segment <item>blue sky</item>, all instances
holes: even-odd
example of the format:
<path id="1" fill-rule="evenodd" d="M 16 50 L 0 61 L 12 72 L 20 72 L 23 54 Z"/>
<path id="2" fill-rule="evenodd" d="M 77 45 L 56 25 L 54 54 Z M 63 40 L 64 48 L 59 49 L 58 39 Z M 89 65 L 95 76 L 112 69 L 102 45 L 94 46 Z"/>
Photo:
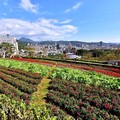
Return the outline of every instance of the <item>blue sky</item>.
<path id="1" fill-rule="evenodd" d="M 9 34 L 18 38 L 21 37 L 27 37 L 37 41 L 48 40 L 74 40 L 88 42 L 104 41 L 105 42 L 120 42 L 120 0 L 0 0 L 1 1 L 0 8 L 0 34 L 9 33 Z"/>

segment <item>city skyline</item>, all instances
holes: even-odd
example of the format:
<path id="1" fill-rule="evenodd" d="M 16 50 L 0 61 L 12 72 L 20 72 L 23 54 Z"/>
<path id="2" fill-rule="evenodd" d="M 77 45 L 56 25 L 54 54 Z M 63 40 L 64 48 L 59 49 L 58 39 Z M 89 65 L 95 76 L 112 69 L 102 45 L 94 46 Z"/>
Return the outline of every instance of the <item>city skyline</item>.
<path id="1" fill-rule="evenodd" d="M 27 37 L 33 40 L 41 41 L 46 40 L 57 40 L 55 41 L 64 40 L 88 42 L 97 42 L 101 41 L 106 42 L 120 43 L 120 33 L 119 35 L 120 29 L 120 7 L 119 9 L 120 1 L 118 0 L 96 0 L 67 0 L 63 1 L 63 0 L 59 1 L 53 0 L 49 1 L 45 1 L 39 0 L 41 1 L 33 0 L 15 0 L 17 1 L 9 0 L 0 0 L 2 1 L 0 5 L 0 30 L 1 34 L 6 33 L 7 33 L 18 38 L 23 37 Z"/>

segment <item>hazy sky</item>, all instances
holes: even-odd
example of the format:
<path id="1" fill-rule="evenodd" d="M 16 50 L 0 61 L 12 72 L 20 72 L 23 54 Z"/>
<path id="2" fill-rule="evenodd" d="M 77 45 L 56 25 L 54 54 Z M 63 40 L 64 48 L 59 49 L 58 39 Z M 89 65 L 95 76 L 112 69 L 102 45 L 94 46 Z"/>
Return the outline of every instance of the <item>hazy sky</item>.
<path id="1" fill-rule="evenodd" d="M 32 39 L 35 40 L 76 40 L 89 42 L 94 41 L 115 42 L 120 42 L 120 0 L 0 0 L 0 34 L 7 33 L 8 33 L 13 36 L 20 37 L 24 36 Z"/>

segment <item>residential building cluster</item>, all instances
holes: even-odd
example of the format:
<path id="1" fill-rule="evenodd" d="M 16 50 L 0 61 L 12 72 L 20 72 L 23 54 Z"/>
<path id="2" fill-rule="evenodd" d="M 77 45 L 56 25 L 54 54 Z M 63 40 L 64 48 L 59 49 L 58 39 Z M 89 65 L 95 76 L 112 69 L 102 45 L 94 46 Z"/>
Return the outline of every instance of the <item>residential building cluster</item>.
<path id="1" fill-rule="evenodd" d="M 67 53 L 68 55 L 72 55 L 72 57 L 73 57 L 77 50 L 82 49 L 86 50 L 101 49 L 109 49 L 113 50 L 120 49 L 120 45 L 118 44 L 119 45 L 110 44 L 106 44 L 101 41 L 97 43 L 93 43 L 77 42 L 73 42 L 73 41 L 69 43 L 70 42 L 64 43 L 64 41 L 60 44 L 59 42 L 55 42 L 52 44 L 41 44 L 41 42 L 32 42 L 27 44 L 26 47 L 34 49 L 32 50 L 34 51 L 30 51 L 26 49 L 23 49 L 19 51 L 18 46 L 18 44 L 15 37 L 12 37 L 8 34 L 4 35 L 1 35 L 0 38 L 0 45 L 3 42 L 9 43 L 13 45 L 12 52 L 13 50 L 13 55 L 18 55 L 22 57 L 22 56 L 24 57 L 25 56 L 29 56 L 30 54 L 37 57 L 45 57 L 47 56 L 60 54 Z M 3 54 L 4 49 L 0 49 L 0 54 Z"/>
<path id="2" fill-rule="evenodd" d="M 34 50 L 34 55 L 36 56 L 40 56 L 38 55 L 45 57 L 51 55 L 63 54 L 63 51 L 66 50 L 66 46 L 64 45 L 55 44 L 51 45 L 47 44 L 46 45 L 42 45 L 38 43 L 33 44 L 35 43 L 29 43 L 28 42 L 27 47 L 33 48 Z M 27 54 L 27 51 L 25 50 L 23 50 L 21 51 L 26 53 L 26 54 L 21 53 L 22 55 L 26 55 Z"/>
<path id="3" fill-rule="evenodd" d="M 74 45 L 76 44 L 72 45 L 71 43 L 65 44 L 58 44 L 57 42 L 53 44 L 43 44 L 45 45 L 38 43 L 29 43 L 28 42 L 27 47 L 33 48 L 34 50 L 34 55 L 37 56 L 46 56 L 59 54 L 68 53 L 73 53 L 75 54 L 78 49 L 90 50 L 99 49 L 110 49 L 112 50 L 119 49 L 120 47 L 119 45 L 103 44 L 103 43 L 101 40 L 100 42 L 96 44 L 97 43 L 81 43 Z M 22 56 L 27 56 L 28 54 L 26 50 L 22 50 L 21 55 Z"/>

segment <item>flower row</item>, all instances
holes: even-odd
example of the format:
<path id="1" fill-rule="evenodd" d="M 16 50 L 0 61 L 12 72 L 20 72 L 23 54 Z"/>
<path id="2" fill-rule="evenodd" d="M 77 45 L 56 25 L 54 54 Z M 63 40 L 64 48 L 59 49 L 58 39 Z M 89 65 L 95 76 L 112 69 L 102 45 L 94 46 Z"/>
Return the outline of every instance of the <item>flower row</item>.
<path id="1" fill-rule="evenodd" d="M 73 117 L 69 115 L 61 109 L 58 107 L 54 105 L 50 104 L 46 104 L 47 111 L 48 110 L 50 110 L 50 114 L 53 116 L 57 116 L 57 120 L 75 120 L 74 117 Z M 70 119 L 67 119 L 68 118 Z"/>
<path id="2" fill-rule="evenodd" d="M 103 67 L 107 70 L 112 71 L 120 74 L 120 69 L 109 67 Z"/>
<path id="3" fill-rule="evenodd" d="M 60 67 L 65 67 L 69 68 L 82 69 L 93 71 L 104 74 L 115 77 L 120 77 L 120 70 L 116 68 L 117 69 L 110 67 L 112 68 L 108 67 L 99 67 L 101 68 L 97 67 L 99 68 L 92 67 L 85 65 L 77 65 L 70 63 L 72 64 L 60 63 L 58 61 L 57 66 Z M 49 61 L 44 61 L 32 59 L 24 58 L 15 58 L 13 59 L 23 61 L 34 62 L 39 64 L 52 65 L 56 63 Z"/>
<path id="4" fill-rule="evenodd" d="M 110 112 L 111 113 L 115 113 L 113 114 L 119 115 L 120 113 L 120 97 L 118 92 L 107 90 L 95 87 L 87 86 L 83 84 L 78 84 L 72 82 L 57 80 L 53 80 L 55 81 L 52 81 L 50 86 L 49 89 L 50 90 L 59 91 L 63 93 L 64 94 L 69 94 L 69 95 L 74 97 L 76 99 L 80 99 L 84 101 L 86 101 L 90 103 L 90 105 L 97 107 L 101 109 L 104 109 Z"/>
<path id="5" fill-rule="evenodd" d="M 99 108 L 94 107 L 89 104 L 89 102 L 82 101 L 81 99 L 76 99 L 73 97 L 72 97 L 68 94 L 64 95 L 62 92 L 54 91 L 49 91 L 49 93 L 47 95 L 47 100 L 51 103 L 57 105 L 55 106 L 60 106 L 60 108 L 65 110 L 67 113 L 71 115 L 76 119 L 78 118 L 78 119 L 82 120 L 82 119 L 86 120 L 90 119 L 89 120 L 105 119 L 109 120 L 114 119 L 118 120 L 119 119 L 118 117 L 111 114 L 104 110 L 100 110 Z"/>
<path id="6" fill-rule="evenodd" d="M 107 70 L 103 70 L 95 68 L 93 68 L 93 71 L 100 73 L 101 73 L 112 76 L 116 77 L 120 77 L 120 73 L 112 72 Z"/>
<path id="7" fill-rule="evenodd" d="M 115 69 L 115 68 L 103 67 L 101 68 L 99 67 L 98 69 L 97 67 L 89 67 L 89 66 L 84 66 L 82 65 L 82 66 L 76 66 L 76 65 L 72 65 L 71 67 L 73 68 L 77 68 L 78 69 L 90 70 L 90 71 L 93 71 L 111 76 L 113 76 L 113 77 L 120 77 L 120 72 L 118 72 L 119 69 Z M 113 71 L 113 69 L 115 70 Z M 106 69 L 103 69 L 106 68 Z M 116 72 L 117 71 L 117 72 Z"/>
<path id="8" fill-rule="evenodd" d="M 0 79 L 1 79 L 10 84 L 21 90 L 23 92 L 29 93 L 30 94 L 36 91 L 38 89 L 33 85 L 31 85 L 16 78 L 9 75 L 7 75 L 2 72 L 0 72 Z"/>
<path id="9" fill-rule="evenodd" d="M 7 95 L 12 98 L 15 98 L 17 100 L 21 100 L 22 99 L 26 101 L 29 101 L 31 97 L 30 96 L 29 94 L 25 93 L 22 92 L 11 85 L 6 82 L 5 82 L 1 80 L 0 81 L 0 93 L 3 94 Z"/>
<path id="10" fill-rule="evenodd" d="M 21 80 L 29 84 L 35 85 L 39 83 L 40 83 L 41 79 L 40 78 L 38 79 L 34 79 L 27 76 L 23 75 L 19 73 L 17 73 L 13 71 L 8 71 L 8 70 L 4 68 L 0 68 L 0 72 L 2 72 L 6 74 L 7 75 L 9 75 L 13 77 L 17 77 L 16 78 Z"/>
<path id="11" fill-rule="evenodd" d="M 44 61 L 39 60 L 35 59 L 22 58 L 11 58 L 13 59 L 21 61 L 26 61 L 30 62 L 35 63 L 43 64 L 51 66 L 51 65 L 56 64 L 54 62 Z"/>
<path id="12" fill-rule="evenodd" d="M 11 68 L 14 69 L 15 68 L 16 69 L 20 69 L 22 70 L 17 70 L 21 72 L 23 70 L 27 72 L 28 74 L 26 75 L 30 75 L 27 77 L 31 77 L 31 75 L 32 74 L 32 76 L 37 76 L 38 75 L 44 77 L 42 76 L 46 76 L 46 74 L 50 71 L 50 67 L 49 66 L 45 66 L 35 63 L 20 61 L 8 59 L 0 59 L 0 65 L 2 66 L 9 67 L 11 70 Z M 33 74 L 31 73 L 35 73 L 36 74 Z M 25 74 L 25 73 L 26 72 L 22 73 Z"/>
<path id="13" fill-rule="evenodd" d="M 71 81 L 76 82 L 87 84 L 94 86 L 98 86 L 104 88 L 115 90 L 120 90 L 120 78 L 117 78 L 108 76 L 98 73 L 90 71 L 85 71 L 77 70 L 66 68 L 55 68 L 55 69 L 52 73 L 50 77 L 51 79 L 58 78 L 62 80 L 67 80 Z"/>
<path id="14" fill-rule="evenodd" d="M 34 79 L 41 79 L 41 75 L 37 73 L 33 73 L 19 69 L 17 69 L 13 68 L 15 69 L 11 68 L 0 66 L 0 68 L 13 72 L 18 73 L 22 75 L 24 75 L 28 77 L 30 77 Z"/>
<path id="15" fill-rule="evenodd" d="M 50 111 L 46 109 L 47 108 L 43 105 L 44 106 L 37 106 L 33 107 L 29 105 L 26 105 L 24 101 L 18 101 L 14 99 L 9 98 L 9 97 L 2 94 L 1 96 L 0 94 L 0 120 L 58 120 L 56 116 L 51 116 Z M 69 120 L 68 118 L 67 120 Z"/>

